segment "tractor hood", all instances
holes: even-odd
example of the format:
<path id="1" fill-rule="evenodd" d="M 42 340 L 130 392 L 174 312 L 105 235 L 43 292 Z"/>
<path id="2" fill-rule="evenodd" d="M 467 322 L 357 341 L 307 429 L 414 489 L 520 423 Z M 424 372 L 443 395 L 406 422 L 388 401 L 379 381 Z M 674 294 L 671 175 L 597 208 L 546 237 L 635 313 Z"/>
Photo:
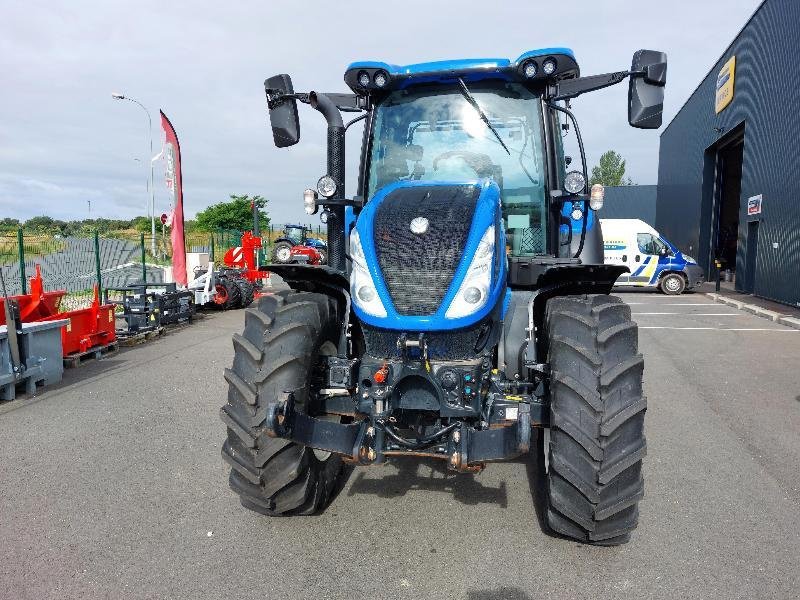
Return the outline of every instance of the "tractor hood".
<path id="1" fill-rule="evenodd" d="M 354 309 L 359 318 L 370 325 L 387 329 L 410 331 L 433 331 L 470 326 L 485 317 L 500 301 L 506 280 L 505 237 L 502 225 L 499 187 L 492 181 L 485 179 L 471 182 L 409 181 L 397 182 L 380 189 L 361 212 L 351 236 L 351 255 L 353 262 L 351 289 Z"/>

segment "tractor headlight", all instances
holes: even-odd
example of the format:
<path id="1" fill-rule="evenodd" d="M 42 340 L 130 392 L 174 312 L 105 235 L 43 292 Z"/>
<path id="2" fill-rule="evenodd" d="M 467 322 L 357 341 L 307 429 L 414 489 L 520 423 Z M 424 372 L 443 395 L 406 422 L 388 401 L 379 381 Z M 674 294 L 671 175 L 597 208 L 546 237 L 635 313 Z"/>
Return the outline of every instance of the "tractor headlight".
<path id="1" fill-rule="evenodd" d="M 525 77 L 529 79 L 534 77 L 537 73 L 537 66 L 535 62 L 531 60 L 527 62 L 523 65 L 523 73 Z"/>
<path id="2" fill-rule="evenodd" d="M 353 302 L 362 310 L 368 314 L 378 317 L 387 317 L 387 312 L 376 289 L 372 276 L 369 272 L 358 232 L 354 228 L 350 236 L 350 256 L 352 260 L 353 266 L 350 278 L 350 291 Z"/>
<path id="3" fill-rule="evenodd" d="M 467 316 L 474 313 L 483 308 L 488 300 L 491 281 L 492 265 L 494 256 L 495 234 L 495 226 L 489 226 L 483 235 L 463 281 L 445 314 L 446 318 L 454 319 Z"/>
<path id="4" fill-rule="evenodd" d="M 547 75 L 552 75 L 556 70 L 556 63 L 555 59 L 549 58 L 543 62 L 542 68 L 543 72 Z"/>
<path id="5" fill-rule="evenodd" d="M 601 209 L 603 207 L 604 199 L 604 189 L 603 185 L 599 184 L 595 184 L 591 186 L 590 199 L 590 208 L 596 211 Z"/>
<path id="6" fill-rule="evenodd" d="M 377 71 L 374 76 L 373 81 L 377 87 L 382 88 L 386 85 L 388 81 L 388 77 L 385 71 Z"/>
<path id="7" fill-rule="evenodd" d="M 337 184 L 333 177 L 329 175 L 325 175 L 320 178 L 317 184 L 317 190 L 323 197 L 328 198 L 334 196 L 337 190 Z"/>
<path id="8" fill-rule="evenodd" d="M 565 176 L 564 183 L 565 190 L 571 194 L 578 194 L 584 191 L 586 183 L 584 176 L 580 171 L 571 171 Z"/>
<path id="9" fill-rule="evenodd" d="M 306 189 L 303 194 L 304 208 L 306 214 L 311 215 L 315 214 L 317 211 L 317 191 L 310 189 Z"/>
<path id="10" fill-rule="evenodd" d="M 370 77 L 368 72 L 364 71 L 360 71 L 357 75 L 358 84 L 364 88 L 368 87 L 370 84 Z"/>

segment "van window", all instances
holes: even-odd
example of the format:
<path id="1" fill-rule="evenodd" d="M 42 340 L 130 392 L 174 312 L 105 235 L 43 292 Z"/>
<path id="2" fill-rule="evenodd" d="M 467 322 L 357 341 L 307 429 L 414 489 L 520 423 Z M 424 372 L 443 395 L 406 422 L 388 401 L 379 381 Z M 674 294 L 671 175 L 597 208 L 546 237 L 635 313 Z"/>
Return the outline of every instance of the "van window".
<path id="1" fill-rule="evenodd" d="M 641 253 L 651 255 L 659 255 L 663 249 L 667 248 L 666 244 L 656 237 L 649 233 L 639 233 L 637 236 L 637 244 Z"/>

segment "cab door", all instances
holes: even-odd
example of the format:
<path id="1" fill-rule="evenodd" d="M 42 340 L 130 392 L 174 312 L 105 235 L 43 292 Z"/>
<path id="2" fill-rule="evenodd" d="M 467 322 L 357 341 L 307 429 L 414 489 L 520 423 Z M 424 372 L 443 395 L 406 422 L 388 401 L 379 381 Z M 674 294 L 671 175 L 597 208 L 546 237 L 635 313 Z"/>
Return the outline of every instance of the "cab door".
<path id="1" fill-rule="evenodd" d="M 631 254 L 629 258 L 629 267 L 631 271 L 629 281 L 633 285 L 643 287 L 656 285 L 659 268 L 659 260 L 661 256 L 662 249 L 667 247 L 655 235 L 649 232 L 635 234 L 635 238 L 630 246 Z"/>

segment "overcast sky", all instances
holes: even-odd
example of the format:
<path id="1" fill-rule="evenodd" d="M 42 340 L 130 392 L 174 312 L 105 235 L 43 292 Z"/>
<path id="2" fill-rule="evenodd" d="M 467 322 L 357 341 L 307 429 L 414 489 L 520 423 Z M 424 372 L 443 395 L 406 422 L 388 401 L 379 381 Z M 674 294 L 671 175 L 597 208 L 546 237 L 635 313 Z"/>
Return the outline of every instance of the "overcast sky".
<path id="1" fill-rule="evenodd" d="M 129 218 L 146 212 L 149 143 L 146 114 L 137 105 L 110 98 L 115 90 L 136 98 L 151 110 L 156 152 L 162 147 L 158 108 L 169 116 L 181 141 L 187 217 L 235 192 L 266 196 L 274 223 L 303 217 L 301 193 L 325 171 L 324 120 L 319 114 L 301 105 L 301 143 L 291 149 L 275 149 L 268 127 L 263 82 L 268 75 L 291 73 L 296 90 L 347 91 L 342 79 L 345 66 L 354 60 L 379 60 L 399 64 L 465 57 L 515 57 L 529 49 L 559 45 L 573 48 L 584 75 L 630 68 L 631 53 L 640 48 L 666 50 L 669 61 L 664 124 L 668 123 L 759 4 L 761 0 L 736 0 L 649 2 L 642 0 L 575 0 L 569 3 L 532 0 L 510 2 L 410 0 L 394 3 L 380 2 L 153 2 L 143 1 L 19 2 L 0 0 L 0 217 L 24 219 L 43 213 L 61 219 L 86 218 L 90 200 L 92 216 Z M 627 160 L 628 174 L 639 184 L 657 183 L 658 132 L 632 129 L 627 125 L 625 84 L 581 97 L 573 103 L 584 136 L 590 168 L 605 149 L 617 149 Z M 156 163 L 156 214 L 169 210 L 162 163 Z M 351 193 L 360 137 L 348 133 Z"/>

